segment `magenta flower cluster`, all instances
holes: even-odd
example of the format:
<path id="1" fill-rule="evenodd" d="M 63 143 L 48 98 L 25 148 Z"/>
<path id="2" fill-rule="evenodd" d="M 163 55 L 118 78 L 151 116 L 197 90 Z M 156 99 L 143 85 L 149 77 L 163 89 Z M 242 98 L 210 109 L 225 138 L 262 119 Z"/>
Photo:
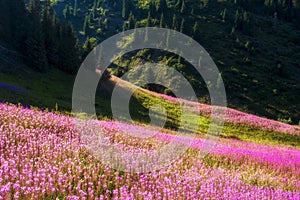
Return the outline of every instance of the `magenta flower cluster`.
<path id="1" fill-rule="evenodd" d="M 236 124 L 244 124 L 244 125 L 256 127 L 264 130 L 268 130 L 297 135 L 300 135 L 300 128 L 299 126 L 291 125 L 277 121 L 268 119 L 261 117 L 259 117 L 255 115 L 249 114 L 229 108 L 226 108 L 226 117 L 225 121 L 228 122 Z M 211 111 L 212 107 L 209 105 L 176 98 L 169 96 L 161 94 L 157 94 L 153 93 L 153 94 L 158 95 L 168 101 L 174 103 L 183 102 L 189 109 L 189 110 L 193 111 L 193 110 L 201 113 L 202 115 L 209 116 L 211 115 Z M 225 109 L 220 107 L 219 107 L 218 109 Z"/>
<path id="2" fill-rule="evenodd" d="M 115 170 L 98 161 L 85 147 L 76 130 L 74 118 L 48 112 L 26 109 L 0 103 L 0 199 L 98 199 L 226 199 L 300 199 L 300 149 L 282 146 L 271 146 L 226 139 L 222 139 L 209 155 L 202 159 L 198 157 L 203 141 L 199 139 L 193 139 L 192 145 L 184 155 L 166 168 L 148 173 L 140 174 L 128 173 Z M 122 149 L 129 151 L 153 151 L 170 142 L 174 136 L 171 132 L 166 131 L 156 132 L 150 131 L 141 126 L 125 124 L 119 122 L 99 121 L 99 125 L 104 135 L 102 142 L 108 141 L 113 142 Z M 145 135 L 150 137 L 136 137 L 139 135 Z M 182 137 L 182 141 L 191 139 Z"/>

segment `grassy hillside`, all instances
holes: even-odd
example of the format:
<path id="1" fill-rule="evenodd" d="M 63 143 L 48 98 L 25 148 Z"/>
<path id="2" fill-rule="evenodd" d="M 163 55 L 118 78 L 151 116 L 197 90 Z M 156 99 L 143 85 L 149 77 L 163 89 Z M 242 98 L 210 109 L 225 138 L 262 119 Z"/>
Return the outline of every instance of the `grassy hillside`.
<path id="1" fill-rule="evenodd" d="M 18 69 L 0 73 L 0 79 L 2 84 L 0 88 L 1 91 L 0 96 L 2 102 L 22 103 L 26 107 L 34 106 L 55 111 L 59 111 L 68 115 L 70 114 L 71 108 L 72 91 L 73 87 L 74 77 L 59 71 L 53 70 L 47 73 L 37 73 L 29 69 L 24 68 L 25 71 L 21 73 Z M 280 122 L 264 122 L 265 119 L 245 114 L 245 113 L 240 114 L 235 111 L 228 111 L 228 119 L 226 119 L 225 125 L 221 137 L 270 144 L 283 144 L 300 147 L 300 138 L 299 134 L 292 135 L 288 134 L 284 134 L 285 130 L 278 128 L 282 126 Z M 174 103 L 171 97 L 160 95 L 138 87 L 130 101 L 129 109 L 133 120 L 139 124 L 150 124 L 149 110 L 153 105 L 160 104 L 165 108 L 167 119 L 164 127 L 173 130 L 178 130 L 181 120 L 181 112 L 179 103 Z M 185 104 L 190 106 L 190 111 L 182 128 L 188 132 L 197 132 L 201 138 L 207 131 L 210 121 L 209 111 L 210 109 L 208 105 L 200 105 L 200 117 L 193 111 L 199 106 L 191 101 Z M 113 119 L 111 108 L 111 92 L 116 83 L 121 80 L 113 76 L 110 80 L 103 82 L 99 85 L 96 97 L 95 106 L 97 113 L 98 119 Z M 122 81 L 121 88 L 124 92 L 129 92 L 129 89 L 136 87 L 129 83 Z M 164 115 L 158 111 L 152 117 L 159 120 L 163 120 Z M 299 128 L 290 126 L 293 128 L 288 128 L 286 132 L 299 132 Z M 250 123 L 242 119 L 247 119 L 254 121 L 254 123 Z M 129 121 L 125 117 L 124 122 Z M 15 78 L 17 73 L 19 78 Z M 264 123 L 268 124 L 268 126 L 263 125 Z"/>
<path id="2" fill-rule="evenodd" d="M 250 113 L 295 124 L 300 122 L 299 104 L 299 48 L 299 26 L 296 12 L 290 12 L 294 13 L 291 20 L 285 8 L 278 7 L 278 16 L 276 22 L 274 18 L 274 5 L 260 4 L 255 9 L 243 1 L 178 1 L 167 1 L 167 8 L 161 10 L 159 1 L 129 1 L 123 9 L 123 1 L 105 1 L 99 0 L 67 1 L 51 1 L 61 21 L 72 21 L 82 44 L 87 38 L 91 38 L 89 45 L 84 45 L 84 56 L 90 49 L 86 46 L 95 45 L 95 39 L 100 42 L 121 31 L 134 27 L 155 26 L 171 28 L 182 32 L 192 37 L 202 45 L 213 58 L 222 74 L 230 107 Z M 23 58 L 15 52 L 9 46 L 1 43 L 0 53 L 0 62 L 3 81 L 16 82 L 22 87 L 27 87 L 28 84 L 20 81 L 33 78 L 40 80 L 35 74 L 46 78 L 37 87 L 44 85 L 54 92 L 46 100 L 41 97 L 34 98 L 40 99 L 37 105 L 43 107 L 51 107 L 59 100 L 71 92 L 64 93 L 59 90 L 55 91 L 55 81 L 65 76 L 58 71 L 51 70 L 43 74 L 32 72 L 23 63 Z M 209 99 L 206 87 L 201 77 L 191 70 L 186 62 L 176 55 L 165 52 L 150 50 L 142 50 L 127 55 L 115 61 L 110 70 L 113 75 L 121 76 L 129 69 L 136 67 L 137 63 L 159 63 L 166 64 L 177 69 L 189 80 L 195 89 L 200 102 L 209 103 Z M 17 102 L 24 97 L 20 94 L 16 94 L 6 91 L 3 101 L 10 98 L 12 102 Z M 149 85 L 145 87 L 158 92 L 169 93 L 165 88 Z M 67 86 L 71 89 L 74 77 L 66 75 Z M 70 107 L 69 102 L 59 103 L 61 108 L 66 109 Z M 293 9 L 298 8 L 297 1 L 293 1 Z M 54 82 L 49 76 L 57 77 Z M 7 76 L 7 72 L 16 74 Z M 21 75 L 22 79 L 18 79 Z"/>
<path id="3" fill-rule="evenodd" d="M 21 107 L 0 104 L 0 135 L 1 139 L 0 152 L 0 169 L 4 172 L 0 174 L 0 195 L 5 199 L 93 199 L 97 198 L 104 199 L 199 199 L 292 199 L 299 199 L 300 195 L 299 188 L 300 162 L 299 139 L 296 143 L 298 148 L 282 145 L 269 145 L 240 141 L 236 139 L 220 139 L 209 154 L 204 157 L 200 157 L 203 143 L 202 137 L 193 139 L 192 145 L 186 150 L 173 159 L 177 150 L 191 138 L 175 132 L 164 130 L 153 133 L 143 126 L 110 121 L 94 121 L 102 130 L 100 136 L 95 132 L 91 135 L 81 131 L 75 127 L 76 119 L 50 112 L 42 112 L 37 109 L 25 109 Z M 84 125 L 82 130 L 89 130 L 95 128 L 87 121 Z M 181 137 L 173 142 L 171 148 L 165 149 L 175 135 Z M 121 155 L 109 153 L 115 147 L 123 153 Z M 287 138 L 295 133 L 292 131 L 281 133 Z M 254 129 L 242 130 L 243 133 L 255 133 Z M 264 132 L 265 138 L 275 132 Z M 277 128 L 284 127 L 284 124 L 277 124 Z M 166 161 L 167 167 L 159 167 Z M 234 128 L 229 129 L 235 134 Z M 236 124 L 232 127 L 242 127 Z M 267 120 L 271 125 L 274 122 Z M 87 134 L 84 138 L 81 134 Z M 280 143 L 280 139 L 274 139 Z M 142 154 L 146 154 L 146 160 Z M 100 158 L 109 159 L 104 161 Z M 151 136 L 146 138 L 147 134 Z M 158 154 L 152 153 L 158 151 Z"/>
<path id="4" fill-rule="evenodd" d="M 229 106 L 240 110 L 274 119 L 287 120 L 291 118 L 290 123 L 298 124 L 300 120 L 299 99 L 300 49 L 300 32 L 297 20 L 287 20 L 284 9 L 278 11 L 278 20 L 274 20 L 274 12 L 275 8 L 266 4 L 260 4 L 254 8 L 243 1 L 196 1 L 184 0 L 184 10 L 182 10 L 182 1 L 167 1 L 168 9 L 163 10 L 163 19 L 160 11 L 154 12 L 159 6 L 158 1 L 129 1 L 124 14 L 122 1 L 104 1 L 100 0 L 70 1 L 58 2 L 54 7 L 60 19 L 72 22 L 82 43 L 88 38 L 95 37 L 100 42 L 121 31 L 136 27 L 157 26 L 175 29 L 192 37 L 200 43 L 208 52 L 214 60 L 222 74 L 228 98 Z M 137 60 L 142 60 L 146 62 L 159 62 L 174 67 L 185 74 L 195 88 L 201 102 L 208 103 L 209 100 L 205 85 L 199 76 L 195 76 L 192 72 L 189 72 L 187 65 L 183 60 L 179 61 L 178 56 L 158 53 L 143 50 L 134 55 L 125 56 L 116 62 L 111 72 L 119 77 L 127 70 L 136 66 Z M 278 6 L 278 10 L 282 7 Z"/>

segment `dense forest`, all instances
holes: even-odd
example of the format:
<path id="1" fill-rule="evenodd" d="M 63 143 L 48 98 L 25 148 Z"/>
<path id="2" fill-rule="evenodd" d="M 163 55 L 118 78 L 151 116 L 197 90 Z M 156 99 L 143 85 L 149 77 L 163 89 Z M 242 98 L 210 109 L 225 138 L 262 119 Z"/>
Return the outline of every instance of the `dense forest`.
<path id="1" fill-rule="evenodd" d="M 81 52 L 79 44 L 71 23 L 60 23 L 53 9 L 50 0 L 42 2 L 38 0 L 30 0 L 26 8 L 23 0 L 5 1 L 1 1 L 0 21 L 1 25 L 1 29 L 0 33 L 3 41 L 12 46 L 25 56 L 25 61 L 27 65 L 41 72 L 44 72 L 48 70 L 52 67 L 58 68 L 68 73 L 75 73 L 80 64 L 81 58 Z"/>

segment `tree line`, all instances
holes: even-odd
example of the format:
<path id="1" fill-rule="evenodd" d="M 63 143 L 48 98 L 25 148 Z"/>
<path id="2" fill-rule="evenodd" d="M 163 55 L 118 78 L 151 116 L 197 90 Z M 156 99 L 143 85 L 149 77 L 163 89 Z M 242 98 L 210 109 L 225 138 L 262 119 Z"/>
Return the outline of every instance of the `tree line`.
<path id="1" fill-rule="evenodd" d="M 55 13 L 52 8 L 50 0 L 46 0 L 41 3 L 40 0 L 30 0 L 27 6 L 25 5 L 24 0 L 0 0 L 0 36 L 1 40 L 14 48 L 23 55 L 24 55 L 26 64 L 30 67 L 43 73 L 52 67 L 57 68 L 63 71 L 71 74 L 76 72 L 80 64 L 82 51 L 71 23 L 60 23 Z"/>

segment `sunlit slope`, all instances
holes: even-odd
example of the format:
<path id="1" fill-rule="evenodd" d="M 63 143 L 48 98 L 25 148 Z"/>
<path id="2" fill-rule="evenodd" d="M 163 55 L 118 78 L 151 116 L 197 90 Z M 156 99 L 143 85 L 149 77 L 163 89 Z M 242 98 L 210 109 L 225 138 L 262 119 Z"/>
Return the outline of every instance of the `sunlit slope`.
<path id="1" fill-rule="evenodd" d="M 110 81 L 103 83 L 100 90 L 99 95 L 105 90 L 110 91 L 115 87 L 119 87 L 123 89 L 122 92 L 134 93 L 130 103 L 129 108 L 132 119 L 137 122 L 146 124 L 150 124 L 149 111 L 153 105 L 159 104 L 164 108 L 164 112 L 160 110 L 156 110 L 156 114 L 151 117 L 164 119 L 164 114 L 167 116 L 166 122 L 164 127 L 170 129 L 177 130 L 181 128 L 188 132 L 197 132 L 200 137 L 207 133 L 210 122 L 211 106 L 206 104 L 202 104 L 172 97 L 156 93 L 136 86 L 117 77 L 112 76 Z M 219 108 L 222 109 L 226 109 L 226 113 L 225 123 L 220 137 L 233 138 L 247 141 L 251 141 L 263 143 L 284 144 L 295 146 L 300 146 L 300 127 L 291 125 L 245 113 L 229 108 Z M 181 113 L 180 102 L 184 102 L 184 104 L 189 110 L 187 117 L 182 118 Z M 124 119 L 124 121 L 128 121 L 128 119 Z"/>
<path id="2" fill-rule="evenodd" d="M 20 72 L 6 73 L 0 73 L 1 82 L 5 87 L 0 87 L 0 100 L 3 102 L 21 103 L 26 106 L 31 105 L 43 109 L 56 110 L 69 113 L 71 110 L 71 104 L 74 76 L 66 75 L 61 72 L 53 70 L 45 74 L 41 74 L 28 70 L 25 75 Z M 152 92 L 135 86 L 127 82 L 121 81 L 120 87 L 126 93 L 131 90 L 136 90 L 130 101 L 129 109 L 132 119 L 139 123 L 150 124 L 149 112 L 149 108 L 155 104 L 159 104 L 163 106 L 167 115 L 167 119 L 164 127 L 170 129 L 177 130 L 181 123 L 184 130 L 199 133 L 199 137 L 207 132 L 209 125 L 210 106 L 193 102 L 185 101 L 185 105 L 189 107 L 190 112 L 185 120 L 189 123 L 181 122 L 180 100 Z M 279 122 L 251 115 L 231 109 L 227 109 L 227 113 L 226 122 L 221 137 L 234 138 L 242 140 L 276 144 L 286 144 L 294 146 L 299 146 L 299 126 L 293 126 Z M 111 79 L 100 83 L 96 96 L 96 102 L 95 106 L 99 119 L 113 119 L 111 108 L 111 92 L 115 84 L 119 79 L 113 75 Z M 15 88 L 22 88 L 26 93 L 21 93 L 8 87 L 9 86 Z M 194 110 L 200 109 L 201 116 L 196 115 Z M 157 114 L 153 116 L 163 120 L 163 115 Z M 16 78 L 17 74 L 21 74 L 22 78 Z M 190 128 L 195 126 L 199 127 L 195 129 Z"/>

